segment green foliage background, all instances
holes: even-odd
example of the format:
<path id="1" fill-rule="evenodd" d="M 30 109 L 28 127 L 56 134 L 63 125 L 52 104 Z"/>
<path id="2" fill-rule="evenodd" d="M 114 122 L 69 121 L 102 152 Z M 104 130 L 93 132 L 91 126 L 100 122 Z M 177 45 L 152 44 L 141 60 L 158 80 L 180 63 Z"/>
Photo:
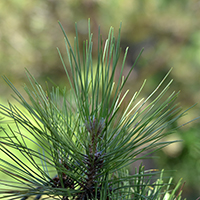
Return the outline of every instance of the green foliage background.
<path id="1" fill-rule="evenodd" d="M 91 18 L 91 28 L 94 34 L 93 41 L 97 40 L 98 26 L 101 26 L 102 37 L 105 39 L 110 26 L 114 26 L 117 31 L 120 21 L 122 21 L 122 51 L 124 51 L 126 46 L 130 47 L 126 65 L 127 71 L 135 60 L 142 47 L 146 48 L 145 49 L 138 64 L 132 74 L 127 87 L 133 92 L 138 89 L 144 79 L 147 79 L 147 84 L 143 91 L 147 96 L 172 66 L 173 69 L 170 75 L 174 81 L 172 90 L 181 90 L 179 99 L 182 105 L 186 108 L 199 101 L 200 97 L 200 24 L 200 5 L 198 0 L 150 0 L 65 0 L 36 0 L 32 1 L 20 0 L 0 0 L 0 74 L 6 76 L 19 90 L 23 92 L 22 85 L 26 80 L 24 69 L 26 67 L 41 84 L 49 77 L 58 84 L 62 85 L 66 85 L 66 76 L 56 49 L 58 46 L 61 52 L 65 52 L 65 47 L 63 43 L 63 36 L 57 22 L 59 19 L 64 27 L 71 41 L 73 41 L 74 34 L 74 22 L 78 23 L 79 39 L 87 39 L 87 19 Z M 183 189 L 184 195 L 190 197 L 187 199 L 193 199 L 200 196 L 199 184 L 200 178 L 200 137 L 198 132 L 200 125 L 194 123 L 182 129 L 172 139 L 183 139 L 182 143 L 178 143 L 171 147 L 160 152 L 161 159 L 155 160 L 159 168 L 172 169 L 177 169 L 173 174 L 177 181 L 181 176 L 186 183 Z M 0 86 L 1 101 L 10 100 L 10 91 L 2 79 L 0 79 Z M 200 106 L 198 104 L 184 119 L 180 124 L 192 119 L 196 117 L 200 114 L 199 110 Z M 98 43 L 94 43 L 94 51 Z"/>

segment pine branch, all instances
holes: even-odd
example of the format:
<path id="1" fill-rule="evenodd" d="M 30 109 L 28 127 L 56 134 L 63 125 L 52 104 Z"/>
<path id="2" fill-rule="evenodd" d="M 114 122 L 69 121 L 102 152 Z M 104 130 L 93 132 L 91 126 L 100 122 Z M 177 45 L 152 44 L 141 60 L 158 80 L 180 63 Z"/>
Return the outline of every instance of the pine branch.
<path id="1" fill-rule="evenodd" d="M 148 97 L 140 97 L 146 81 L 145 80 L 140 89 L 136 91 L 122 113 L 121 107 L 129 91 L 124 91 L 124 87 L 143 50 L 141 52 L 126 77 L 122 76 L 128 51 L 127 47 L 121 66 L 119 80 L 115 83 L 115 74 L 120 61 L 120 39 L 121 25 L 120 25 L 118 37 L 114 38 L 114 28 L 110 28 L 107 40 L 103 42 L 99 30 L 97 63 L 94 67 L 92 52 L 93 48 L 92 35 L 89 22 L 88 29 L 88 40 L 84 43 L 83 54 L 80 53 L 77 26 L 76 26 L 76 35 L 73 48 L 61 24 L 59 23 L 64 35 L 67 54 L 70 68 L 65 63 L 60 51 L 58 50 L 71 90 L 67 91 L 57 86 L 43 89 L 27 69 L 26 73 L 31 87 L 24 86 L 24 88 L 30 100 L 24 98 L 6 77 L 3 78 L 15 94 L 15 98 L 19 104 L 18 108 L 15 104 L 8 103 L 8 106 L 0 105 L 0 114 L 4 117 L 1 121 L 0 152 L 4 155 L 0 160 L 0 171 L 8 177 L 1 181 L 0 199 L 18 199 L 25 200 L 32 196 L 36 199 L 61 199 L 66 200 L 113 199 L 159 199 L 163 197 L 180 198 L 182 186 L 176 197 L 175 192 L 180 188 L 181 180 L 171 192 L 168 186 L 171 185 L 171 181 L 164 183 L 163 178 L 163 171 L 145 170 L 142 164 L 133 176 L 126 169 L 130 164 L 172 143 L 162 141 L 166 136 L 173 133 L 179 128 L 176 124 L 177 120 L 185 115 L 188 110 L 183 111 L 176 101 L 178 93 L 172 91 L 171 95 L 168 91 L 172 81 L 165 83 L 170 71 Z M 159 173 L 161 178 L 153 182 L 154 178 L 158 178 Z M 141 157 L 142 152 L 147 152 Z"/>

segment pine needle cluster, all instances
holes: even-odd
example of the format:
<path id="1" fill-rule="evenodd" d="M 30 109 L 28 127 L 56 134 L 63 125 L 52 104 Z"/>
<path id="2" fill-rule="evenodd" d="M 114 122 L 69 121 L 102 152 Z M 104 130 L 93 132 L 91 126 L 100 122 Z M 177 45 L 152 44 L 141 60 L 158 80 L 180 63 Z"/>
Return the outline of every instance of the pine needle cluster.
<path id="1" fill-rule="evenodd" d="M 58 50 L 71 90 L 62 89 L 58 86 L 43 88 L 27 70 L 30 87 L 26 86 L 24 88 L 29 98 L 27 101 L 5 76 L 4 79 L 15 93 L 15 98 L 21 106 L 10 103 L 6 106 L 0 104 L 1 123 L 0 150 L 4 157 L 0 158 L 0 171 L 5 174 L 6 178 L 0 181 L 0 199 L 19 199 L 23 200 L 31 198 L 38 199 L 87 200 L 108 200 L 133 199 L 137 200 L 148 199 L 181 199 L 181 181 L 171 190 L 172 179 L 164 181 L 163 176 L 163 171 L 151 170 L 145 170 L 142 165 L 136 170 L 134 174 L 130 174 L 127 168 L 131 163 L 143 159 L 151 153 L 171 143 L 162 139 L 180 128 L 175 125 L 178 119 L 185 114 L 176 102 L 178 93 L 174 92 L 167 94 L 168 90 L 172 81 L 166 83 L 167 74 L 152 93 L 145 98 L 140 98 L 141 89 L 145 86 L 145 81 L 139 90 L 134 94 L 123 112 L 120 108 L 129 91 L 122 90 L 142 52 L 142 50 L 125 78 L 123 74 L 128 48 L 127 48 L 120 67 L 120 37 L 121 25 L 116 39 L 114 35 L 114 30 L 111 26 L 106 42 L 102 40 L 99 28 L 98 45 L 98 58 L 95 64 L 92 55 L 93 49 L 92 34 L 90 30 L 90 23 L 88 23 L 88 39 L 83 44 L 82 55 L 79 46 L 78 33 L 76 25 L 76 36 L 72 47 L 62 25 L 59 23 L 64 35 L 69 68 L 65 63 L 64 58 Z M 118 67 L 121 69 L 118 81 L 115 82 L 115 74 Z"/>

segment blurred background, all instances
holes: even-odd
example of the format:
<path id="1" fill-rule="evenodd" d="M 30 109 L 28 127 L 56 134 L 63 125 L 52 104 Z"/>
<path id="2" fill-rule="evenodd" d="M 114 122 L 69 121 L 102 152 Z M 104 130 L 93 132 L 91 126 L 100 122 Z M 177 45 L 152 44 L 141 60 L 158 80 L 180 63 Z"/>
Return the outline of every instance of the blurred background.
<path id="1" fill-rule="evenodd" d="M 147 79 L 147 83 L 143 91 L 143 95 L 146 96 L 151 93 L 167 72 L 173 67 L 169 79 L 174 79 L 171 90 L 181 91 L 179 96 L 179 100 L 184 110 L 194 104 L 199 102 L 200 96 L 200 0 L 194 0 L 123 0 L 36 0 L 32 1 L 22 0 L 0 0 L 0 76 L 5 75 L 23 94 L 23 83 L 28 82 L 25 72 L 26 67 L 36 79 L 43 85 L 48 77 L 60 86 L 67 86 L 66 76 L 56 49 L 57 46 L 65 57 L 66 54 L 63 36 L 57 21 L 61 22 L 69 38 L 72 42 L 75 34 L 74 23 L 77 22 L 80 40 L 87 40 L 87 28 L 88 18 L 91 18 L 91 29 L 94 34 L 93 38 L 94 44 L 94 60 L 96 57 L 98 26 L 100 25 L 103 39 L 106 39 L 110 26 L 114 26 L 116 35 L 117 35 L 120 22 L 122 22 L 121 44 L 122 50 L 122 55 L 128 45 L 129 51 L 126 64 L 125 73 L 130 69 L 141 49 L 144 47 L 144 51 L 137 65 L 132 73 L 127 86 L 133 92 L 139 89 L 144 79 Z M 174 182 L 177 182 L 181 177 L 185 183 L 183 190 L 183 196 L 193 200 L 200 196 L 200 136 L 199 132 L 200 126 L 199 120 L 182 128 L 168 140 L 180 139 L 184 142 L 177 143 L 164 149 L 157 154 L 161 158 L 154 160 L 154 163 L 147 164 L 146 168 L 154 167 L 167 170 L 177 170 L 169 172 L 174 176 Z M 11 99 L 11 91 L 1 77 L 0 82 L 0 102 L 4 103 L 7 99 Z M 200 105 L 196 105 L 179 123 L 181 124 L 200 115 Z"/>

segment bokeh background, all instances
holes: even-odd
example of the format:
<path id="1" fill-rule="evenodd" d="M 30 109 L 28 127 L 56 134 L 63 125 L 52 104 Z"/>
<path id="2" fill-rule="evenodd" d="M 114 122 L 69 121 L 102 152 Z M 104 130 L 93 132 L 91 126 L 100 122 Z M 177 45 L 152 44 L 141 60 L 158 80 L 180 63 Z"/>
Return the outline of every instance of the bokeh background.
<path id="1" fill-rule="evenodd" d="M 120 22 L 122 22 L 121 44 L 122 50 L 122 55 L 128 45 L 129 51 L 126 64 L 125 72 L 130 69 L 141 49 L 144 47 L 144 51 L 128 82 L 127 87 L 133 92 L 138 89 L 145 78 L 147 82 L 142 94 L 146 96 L 150 93 L 169 70 L 173 67 L 172 71 L 169 78 L 174 80 L 170 90 L 182 91 L 179 96 L 179 100 L 184 110 L 194 104 L 199 102 L 200 96 L 200 0 L 194 0 L 98 0 L 36 0 L 32 1 L 22 0 L 0 0 L 0 75 L 5 75 L 23 94 L 23 83 L 27 81 L 25 70 L 26 67 L 36 79 L 43 85 L 48 78 L 52 79 L 56 84 L 63 86 L 67 86 L 67 80 L 59 57 L 56 48 L 58 46 L 63 55 L 66 55 L 63 36 L 58 24 L 59 19 L 72 42 L 75 34 L 74 23 L 77 22 L 80 41 L 87 39 L 87 26 L 88 18 L 91 18 L 91 29 L 94 34 L 93 38 L 94 42 L 94 60 L 96 57 L 96 53 L 98 26 L 100 25 L 103 39 L 106 39 L 110 26 L 113 26 L 117 35 Z M 183 188 L 183 196 L 191 200 L 198 198 L 200 194 L 200 122 L 198 121 L 181 128 L 173 137 L 167 139 L 182 139 L 183 141 L 164 149 L 157 154 L 161 158 L 154 160 L 152 164 L 147 164 L 146 168 L 153 166 L 160 169 L 174 170 L 170 172 L 174 177 L 174 182 L 176 182 L 181 178 L 186 182 Z M 0 82 L 0 100 L 3 104 L 7 99 L 11 99 L 11 91 L 1 77 Z M 198 105 L 187 113 L 184 119 L 179 122 L 180 124 L 199 116 L 200 114 L 200 106 Z"/>

